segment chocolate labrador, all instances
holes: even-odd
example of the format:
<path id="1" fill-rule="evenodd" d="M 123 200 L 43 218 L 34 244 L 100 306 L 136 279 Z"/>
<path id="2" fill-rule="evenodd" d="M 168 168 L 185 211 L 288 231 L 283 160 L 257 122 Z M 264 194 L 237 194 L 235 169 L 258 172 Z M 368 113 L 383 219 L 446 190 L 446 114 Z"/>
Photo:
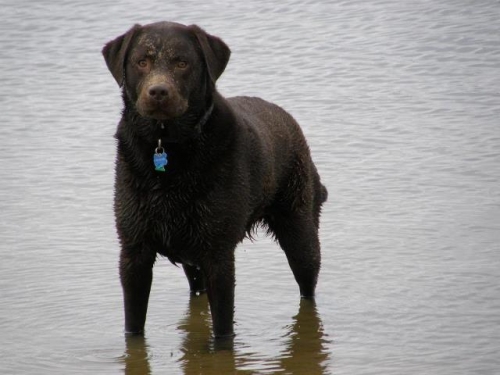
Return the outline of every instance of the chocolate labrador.
<path id="1" fill-rule="evenodd" d="M 254 97 L 225 98 L 216 90 L 216 82 L 223 72 L 230 58 L 230 50 L 222 40 L 193 25 L 189 26 L 168 22 L 160 22 L 143 26 L 135 25 L 129 31 L 106 44 L 102 51 L 108 68 L 122 90 L 124 109 L 116 132 L 117 150 L 114 206 L 117 230 L 121 245 L 120 276 L 123 289 L 126 333 L 142 333 L 144 328 L 155 260 L 158 254 L 182 265 L 193 293 L 207 291 L 215 337 L 233 336 L 235 272 L 234 255 L 236 245 L 261 225 L 276 238 L 287 257 L 303 298 L 313 298 L 320 266 L 320 249 L 318 231 L 321 206 L 327 197 L 327 189 L 322 185 L 302 131 L 292 116 L 276 105 Z"/>

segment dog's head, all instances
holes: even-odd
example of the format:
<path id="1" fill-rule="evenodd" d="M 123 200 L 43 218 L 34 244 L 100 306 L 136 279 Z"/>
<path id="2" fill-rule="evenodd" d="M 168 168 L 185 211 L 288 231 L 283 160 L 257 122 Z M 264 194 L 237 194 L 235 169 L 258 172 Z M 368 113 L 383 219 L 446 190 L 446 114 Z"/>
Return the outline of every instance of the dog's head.
<path id="1" fill-rule="evenodd" d="M 222 40 L 207 33 L 196 25 L 187 26 L 169 22 L 160 22 L 143 26 L 135 25 L 129 31 L 106 44 L 102 51 L 108 68 L 119 85 L 124 87 L 124 93 L 141 116 L 158 120 L 172 120 L 186 114 L 190 108 L 204 105 L 215 88 L 215 83 L 226 67 L 230 56 L 230 50 Z"/>

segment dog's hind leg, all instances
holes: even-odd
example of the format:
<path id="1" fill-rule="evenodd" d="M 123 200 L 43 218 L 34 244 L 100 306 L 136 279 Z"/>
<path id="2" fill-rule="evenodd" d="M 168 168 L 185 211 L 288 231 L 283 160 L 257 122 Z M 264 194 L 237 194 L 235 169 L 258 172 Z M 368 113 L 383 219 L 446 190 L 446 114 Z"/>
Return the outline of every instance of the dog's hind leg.
<path id="1" fill-rule="evenodd" d="M 200 267 L 183 264 L 183 269 L 188 280 L 190 290 L 193 295 L 198 295 L 206 291 L 205 280 L 200 268 Z"/>
<path id="2" fill-rule="evenodd" d="M 268 220 L 269 227 L 276 237 L 281 247 L 285 253 L 295 278 L 299 286 L 301 297 L 310 299 L 314 298 L 316 285 L 321 261 L 320 246 L 317 227 L 313 215 L 302 213 L 293 212 L 285 213 L 283 211 L 272 216 L 272 219 Z"/>

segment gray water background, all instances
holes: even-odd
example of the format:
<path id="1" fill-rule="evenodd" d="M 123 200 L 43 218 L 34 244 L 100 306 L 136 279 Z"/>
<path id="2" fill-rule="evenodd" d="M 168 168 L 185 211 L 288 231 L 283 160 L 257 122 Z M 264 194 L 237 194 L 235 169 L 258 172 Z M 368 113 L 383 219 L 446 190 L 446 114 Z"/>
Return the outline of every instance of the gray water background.
<path id="1" fill-rule="evenodd" d="M 180 0 L 164 1 L 0 1 L 0 374 L 228 374 L 500 374 L 500 1 L 488 1 L 266 1 Z M 120 93 L 100 54 L 103 44 L 136 24 L 160 20 L 194 23 L 223 38 L 233 51 L 229 66 L 217 85 L 224 95 L 257 95 L 285 107 L 302 125 L 329 196 L 321 221 L 323 262 L 317 292 L 317 306 L 299 305 L 298 290 L 281 249 L 262 234 L 254 244 L 247 240 L 237 248 L 236 337 L 233 350 L 217 350 L 210 338 L 210 318 L 204 297 L 190 300 L 182 271 L 161 258 L 156 265 L 145 339 L 124 340 L 122 302 L 117 269 L 118 250 L 112 208 L 115 143 L 113 136 L 121 111 Z"/>

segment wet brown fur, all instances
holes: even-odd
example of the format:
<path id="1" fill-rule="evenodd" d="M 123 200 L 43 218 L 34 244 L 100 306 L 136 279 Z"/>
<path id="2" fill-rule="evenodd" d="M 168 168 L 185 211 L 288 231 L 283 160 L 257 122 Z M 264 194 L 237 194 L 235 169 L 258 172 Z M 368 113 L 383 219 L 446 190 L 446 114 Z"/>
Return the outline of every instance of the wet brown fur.
<path id="1" fill-rule="evenodd" d="M 162 22 L 144 26 L 136 25 L 126 33 L 106 44 L 103 54 L 108 67 L 118 84 L 123 87 L 124 110 L 116 135 L 118 142 L 115 188 L 115 210 L 117 230 L 121 244 L 120 273 L 124 296 L 126 332 L 141 333 L 144 327 L 152 278 L 152 270 L 157 254 L 161 254 L 173 262 L 182 264 L 192 292 L 207 291 L 212 314 L 214 335 L 220 337 L 233 336 L 234 286 L 235 282 L 234 253 L 236 246 L 258 226 L 263 226 L 276 238 L 286 255 L 303 297 L 313 298 L 320 265 L 320 249 L 318 237 L 319 218 L 321 206 L 328 196 L 311 159 L 307 143 L 297 122 L 281 108 L 258 98 L 244 97 L 223 98 L 216 89 L 215 83 L 224 70 L 231 52 L 223 41 L 198 27 Z M 164 172 L 155 171 L 152 158 L 159 139 L 168 155 L 168 163 Z"/>

